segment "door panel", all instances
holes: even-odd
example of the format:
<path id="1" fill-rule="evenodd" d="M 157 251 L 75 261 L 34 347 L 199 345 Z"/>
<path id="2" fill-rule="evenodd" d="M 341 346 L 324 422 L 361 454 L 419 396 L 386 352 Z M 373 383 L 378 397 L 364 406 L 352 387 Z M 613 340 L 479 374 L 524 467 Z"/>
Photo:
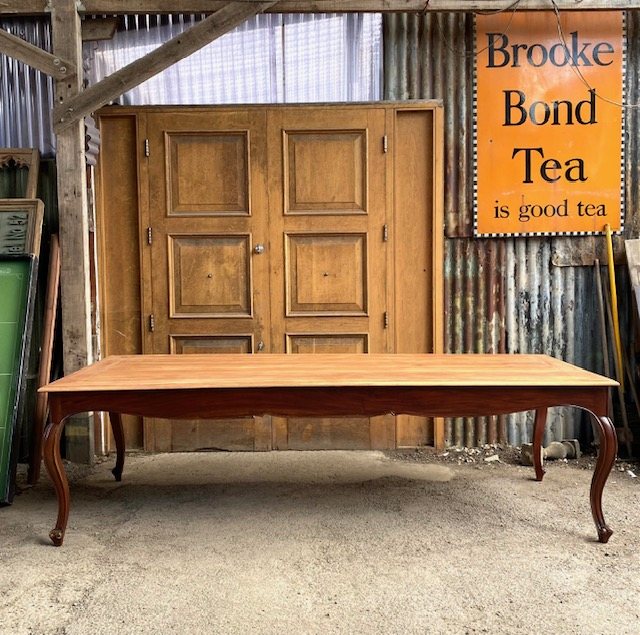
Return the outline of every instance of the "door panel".
<path id="1" fill-rule="evenodd" d="M 256 244 L 267 241 L 267 217 L 265 115 L 259 111 L 174 113 L 151 113 L 147 115 L 146 127 L 149 140 L 148 177 L 149 224 L 152 229 L 151 268 L 143 274 L 144 283 L 152 287 L 153 329 L 150 352 L 180 354 L 203 352 L 217 353 L 234 352 L 253 353 L 256 347 L 262 350 L 269 347 L 269 260 L 255 250 Z M 146 423 L 147 440 L 145 448 L 157 451 L 211 449 L 267 449 L 270 445 L 269 418 L 246 418 L 239 420 L 191 421 L 156 421 Z"/>
<path id="2" fill-rule="evenodd" d="M 251 353 L 254 351 L 252 335 L 170 335 L 170 353 L 175 354 L 228 354 Z"/>
<path id="3" fill-rule="evenodd" d="M 387 265 L 387 247 L 383 240 L 383 227 L 387 221 L 386 192 L 386 166 L 382 140 L 385 133 L 385 114 L 383 109 L 293 108 L 270 109 L 268 114 L 270 238 L 273 252 L 283 254 L 272 258 L 271 342 L 273 352 L 303 353 L 322 352 L 384 352 L 390 350 L 385 322 L 388 274 Z M 386 429 L 384 437 L 393 437 L 393 417 L 354 418 L 273 418 L 274 446 L 279 449 L 372 448 L 372 430 Z"/>
<path id="4" fill-rule="evenodd" d="M 298 234 L 286 233 L 285 238 L 286 316 L 330 316 L 367 315 L 367 233 L 351 234 L 336 233 L 328 234 Z"/>
<path id="5" fill-rule="evenodd" d="M 343 334 L 339 333 L 325 334 L 294 334 L 288 333 L 286 340 L 286 353 L 301 353 L 305 354 L 320 353 L 364 353 L 368 352 L 368 334 Z"/>
<path id="6" fill-rule="evenodd" d="M 393 148 L 395 171 L 394 195 L 396 211 L 393 226 L 393 236 L 395 240 L 395 278 L 394 283 L 396 327 L 395 334 L 395 352 L 401 353 L 438 352 L 433 333 L 434 295 L 432 283 L 434 277 L 433 250 L 425 244 L 424 237 L 432 237 L 438 232 L 433 223 L 434 187 L 433 179 L 425 177 L 434 173 L 434 154 L 432 146 L 424 142 L 434 137 L 434 116 L 432 112 L 421 110 L 398 111 L 396 117 Z M 397 446 L 402 447 L 412 447 L 417 445 L 434 444 L 432 421 L 424 417 L 401 415 L 397 418 Z"/>
<path id="7" fill-rule="evenodd" d="M 248 131 L 228 132 L 201 132 L 165 132 L 166 158 L 167 214 L 171 216 L 180 215 L 250 215 L 249 136 Z"/>
<path id="8" fill-rule="evenodd" d="M 385 352 L 390 349 L 384 321 L 389 273 L 387 269 L 387 245 L 383 240 L 383 227 L 387 223 L 386 188 L 386 166 L 382 140 L 385 133 L 385 114 L 383 109 L 284 108 L 268 111 L 269 211 L 271 250 L 271 282 L 272 288 L 271 317 L 272 351 L 285 352 L 287 333 L 366 332 L 371 352 Z"/>
<path id="9" fill-rule="evenodd" d="M 253 285 L 251 267 L 251 234 L 236 235 L 230 234 L 207 235 L 187 234 L 168 234 L 169 293 L 170 318 L 190 317 L 213 318 L 244 317 L 251 318 L 252 312 Z"/>
<path id="10" fill-rule="evenodd" d="M 337 214 L 366 213 L 367 171 L 367 141 L 366 130 L 351 131 L 319 130 L 291 132 L 283 130 L 285 191 L 284 214 Z M 322 167 L 322 173 L 318 173 L 318 167 Z"/>

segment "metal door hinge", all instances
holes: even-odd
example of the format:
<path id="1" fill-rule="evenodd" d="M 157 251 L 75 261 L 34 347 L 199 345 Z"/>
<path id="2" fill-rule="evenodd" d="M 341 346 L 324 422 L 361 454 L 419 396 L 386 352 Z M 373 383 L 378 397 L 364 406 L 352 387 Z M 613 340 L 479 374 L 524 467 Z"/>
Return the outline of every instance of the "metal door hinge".
<path id="1" fill-rule="evenodd" d="M 383 241 L 386 242 L 389 240 L 389 231 L 388 226 L 389 225 L 385 224 L 383 226 Z"/>
<path id="2" fill-rule="evenodd" d="M 382 147 L 383 153 L 387 153 L 388 151 L 388 139 L 387 135 L 384 135 L 382 138 Z"/>
<path id="3" fill-rule="evenodd" d="M 150 155 L 150 148 L 149 139 L 145 139 L 144 144 L 144 153 L 145 157 L 149 157 Z"/>
<path id="4" fill-rule="evenodd" d="M 384 314 L 383 319 L 384 327 L 386 330 L 389 326 L 389 315 L 387 311 L 385 311 Z"/>
<path id="5" fill-rule="evenodd" d="M 150 225 L 147 229 L 147 239 L 148 245 L 151 245 L 153 240 L 152 229 L 152 228 Z"/>
<path id="6" fill-rule="evenodd" d="M 149 330 L 150 332 L 154 332 L 155 330 L 155 319 L 154 314 L 150 314 L 149 317 Z"/>

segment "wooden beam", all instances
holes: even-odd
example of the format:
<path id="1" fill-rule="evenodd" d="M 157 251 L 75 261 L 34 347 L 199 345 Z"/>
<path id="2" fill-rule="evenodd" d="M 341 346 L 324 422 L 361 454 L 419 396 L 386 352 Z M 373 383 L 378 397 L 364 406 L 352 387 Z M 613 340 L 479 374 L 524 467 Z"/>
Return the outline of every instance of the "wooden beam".
<path id="1" fill-rule="evenodd" d="M 145 56 L 135 61 L 56 107 L 53 113 L 54 130 L 61 131 L 75 124 L 81 119 L 122 94 L 191 54 L 273 4 L 273 2 L 231 2 L 211 16 L 170 40 Z"/>
<path id="2" fill-rule="evenodd" d="M 46 74 L 56 78 L 67 78 L 76 74 L 76 68 L 74 64 L 68 60 L 64 60 L 34 45 L 27 42 L 3 29 L 0 29 L 0 53 L 3 53 L 39 70 Z"/>
<path id="3" fill-rule="evenodd" d="M 59 220 L 59 232 L 61 255 L 61 281 L 62 337 L 64 373 L 68 374 L 93 362 L 90 279 L 89 231 L 86 171 L 84 152 L 84 123 L 79 119 L 75 124 L 58 133 L 56 159 Z M 55 81 L 55 102 L 64 104 L 78 94 L 82 86 L 82 52 L 80 19 L 76 9 L 75 0 L 56 0 L 51 14 L 53 48 L 54 54 L 62 59 L 74 59 L 78 72 L 73 79 Z M 86 415 L 75 417 L 67 424 L 66 443 L 66 454 L 69 459 L 77 462 L 92 463 L 94 450 L 92 418 Z"/>
<path id="4" fill-rule="evenodd" d="M 384 12 L 390 13 L 405 12 L 444 11 L 462 12 L 491 11 L 511 8 L 514 0 L 310 0 L 281 0 L 265 11 L 271 13 Z M 203 13 L 208 14 L 216 12 L 227 4 L 224 0 L 83 0 L 79 10 L 86 15 L 151 13 L 149 14 Z M 640 0 L 555 0 L 559 10 L 623 10 L 640 8 Z M 0 0 L 0 15 L 40 15 L 49 13 L 47 6 L 50 1 L 55 5 L 57 0 Z M 552 10 L 551 0 L 521 0 L 517 10 Z M 256 0 L 237 0 L 249 4 Z"/>
<path id="5" fill-rule="evenodd" d="M 109 40 L 113 38 L 117 27 L 118 21 L 118 17 L 110 17 L 104 18 L 87 19 L 82 21 L 82 40 L 86 42 L 91 41 Z"/>

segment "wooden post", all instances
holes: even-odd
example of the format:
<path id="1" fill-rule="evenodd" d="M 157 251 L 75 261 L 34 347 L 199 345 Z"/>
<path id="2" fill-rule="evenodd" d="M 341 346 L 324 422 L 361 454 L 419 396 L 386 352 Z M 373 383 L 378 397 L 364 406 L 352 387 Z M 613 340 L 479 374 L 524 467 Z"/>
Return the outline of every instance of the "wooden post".
<path id="1" fill-rule="evenodd" d="M 87 190 L 84 149 L 84 123 L 82 119 L 57 134 L 57 175 L 60 247 L 61 251 L 61 295 L 64 374 L 68 374 L 85 366 L 93 361 L 91 322 L 89 239 Z M 55 100 L 58 105 L 63 105 L 82 90 L 82 52 L 81 25 L 75 0 L 57 0 L 52 3 L 51 23 L 54 55 L 62 59 L 72 60 L 78 70 L 76 76 L 55 82 Z M 91 464 L 94 455 L 93 422 L 89 414 L 71 418 L 66 427 L 66 455 L 69 460 Z"/>

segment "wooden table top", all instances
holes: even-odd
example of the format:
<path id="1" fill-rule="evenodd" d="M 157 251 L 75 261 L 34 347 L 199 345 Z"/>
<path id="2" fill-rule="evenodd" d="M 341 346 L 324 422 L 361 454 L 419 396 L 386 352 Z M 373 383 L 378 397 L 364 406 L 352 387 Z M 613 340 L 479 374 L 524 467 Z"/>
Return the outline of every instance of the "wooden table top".
<path id="1" fill-rule="evenodd" d="M 545 355 L 475 354 L 270 354 L 190 355 L 153 355 L 111 356 L 41 388 L 42 392 L 57 393 L 104 391 L 131 391 L 218 388 L 330 387 L 366 386 L 491 387 L 609 387 L 619 385 L 615 381 Z"/>

